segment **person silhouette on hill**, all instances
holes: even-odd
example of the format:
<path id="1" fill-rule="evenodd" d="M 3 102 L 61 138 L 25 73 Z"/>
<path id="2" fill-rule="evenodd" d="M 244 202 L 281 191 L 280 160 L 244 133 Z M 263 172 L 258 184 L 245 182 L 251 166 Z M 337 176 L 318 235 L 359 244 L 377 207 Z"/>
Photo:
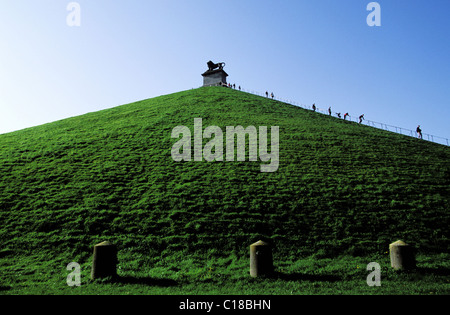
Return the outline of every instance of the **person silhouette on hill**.
<path id="1" fill-rule="evenodd" d="M 269 95 L 267 90 L 265 93 L 267 98 Z"/>
<path id="2" fill-rule="evenodd" d="M 274 96 L 273 92 L 272 91 L 271 96 L 273 100 Z"/>
<path id="3" fill-rule="evenodd" d="M 364 120 L 364 115 L 363 113 L 360 117 L 359 115 L 359 122 L 361 125 L 363 118 Z"/>
<path id="4" fill-rule="evenodd" d="M 341 113 L 339 112 L 340 113 L 336 113 L 339 119 L 340 117 L 341 119 Z"/>
<path id="5" fill-rule="evenodd" d="M 315 112 L 316 110 L 315 102 L 312 106 L 313 111 Z"/>
<path id="6" fill-rule="evenodd" d="M 329 107 L 328 112 L 331 117 L 332 113 L 331 107 Z"/>
<path id="7" fill-rule="evenodd" d="M 418 134 L 418 138 L 421 139 L 423 139 L 421 127 L 420 129 L 420 125 L 419 125 L 416 130 L 417 134 Z"/>
<path id="8" fill-rule="evenodd" d="M 345 113 L 344 116 L 344 120 L 346 120 L 346 117 L 350 115 L 347 113 Z"/>

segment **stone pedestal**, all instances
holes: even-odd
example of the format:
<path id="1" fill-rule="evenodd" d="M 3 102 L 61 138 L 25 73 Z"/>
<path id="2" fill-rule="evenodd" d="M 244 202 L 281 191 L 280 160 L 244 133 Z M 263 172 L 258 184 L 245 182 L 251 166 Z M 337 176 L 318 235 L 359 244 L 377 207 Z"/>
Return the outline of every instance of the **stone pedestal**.
<path id="1" fill-rule="evenodd" d="M 211 86 L 222 86 L 220 85 L 226 86 L 227 84 L 226 77 L 227 79 L 228 75 L 223 69 L 217 69 L 219 70 L 206 71 L 206 72 L 202 74 L 203 78 L 203 85 L 204 87 Z"/>
<path id="2" fill-rule="evenodd" d="M 415 253 L 415 249 L 411 246 L 400 240 L 389 245 L 391 265 L 395 270 L 413 270 L 416 266 Z"/>
<path id="3" fill-rule="evenodd" d="M 96 279 L 109 277 L 113 277 L 113 278 L 117 276 L 117 247 L 109 242 L 103 242 L 94 246 L 94 252 L 92 269 L 91 274 L 91 279 Z"/>
<path id="4" fill-rule="evenodd" d="M 250 246 L 250 273 L 251 277 L 267 276 L 272 274 L 274 271 L 272 254 L 272 250 L 269 244 L 262 241 L 258 241 Z"/>

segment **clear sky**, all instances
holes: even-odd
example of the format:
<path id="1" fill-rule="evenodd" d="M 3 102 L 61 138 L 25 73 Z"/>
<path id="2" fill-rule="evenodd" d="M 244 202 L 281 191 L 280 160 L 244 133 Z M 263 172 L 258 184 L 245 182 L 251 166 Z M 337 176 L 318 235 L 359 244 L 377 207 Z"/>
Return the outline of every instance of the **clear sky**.
<path id="1" fill-rule="evenodd" d="M 278 97 L 325 109 L 331 106 L 334 112 L 349 112 L 354 118 L 364 113 L 367 119 L 414 130 L 420 124 L 425 133 L 450 139 L 450 0 L 377 0 L 381 7 L 381 26 L 369 27 L 367 21 L 369 0 L 231 0 L 225 1 L 201 0 L 79 0 L 81 26 L 67 26 L 69 0 L 0 0 L 0 134 L 115 106 L 201 86 L 207 60 L 226 63 L 228 81 L 249 90 L 273 92 Z"/>

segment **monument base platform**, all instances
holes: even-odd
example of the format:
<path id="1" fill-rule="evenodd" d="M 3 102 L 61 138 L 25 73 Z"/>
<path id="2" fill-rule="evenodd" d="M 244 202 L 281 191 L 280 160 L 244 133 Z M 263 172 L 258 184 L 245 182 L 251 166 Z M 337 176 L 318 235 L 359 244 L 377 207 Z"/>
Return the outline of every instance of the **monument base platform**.
<path id="1" fill-rule="evenodd" d="M 219 70 L 208 71 L 202 74 L 203 78 L 203 85 L 204 87 L 211 86 L 226 86 L 227 84 L 226 77 L 227 79 L 228 75 L 223 69 L 219 69 Z"/>

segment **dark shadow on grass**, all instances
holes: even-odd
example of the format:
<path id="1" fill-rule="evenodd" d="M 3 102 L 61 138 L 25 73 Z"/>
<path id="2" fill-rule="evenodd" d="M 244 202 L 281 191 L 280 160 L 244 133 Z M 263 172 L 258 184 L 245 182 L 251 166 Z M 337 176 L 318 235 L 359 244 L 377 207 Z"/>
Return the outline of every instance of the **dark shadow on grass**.
<path id="1" fill-rule="evenodd" d="M 263 278 L 287 281 L 301 281 L 324 282 L 334 282 L 342 280 L 342 278 L 335 275 L 327 274 L 317 274 L 295 273 L 288 273 L 274 272 L 274 273 L 261 277 Z"/>
<path id="2" fill-rule="evenodd" d="M 317 282 L 315 281 L 326 282 L 334 282 L 342 280 L 341 278 L 335 275 L 325 274 L 316 274 L 296 273 L 292 273 L 288 274 L 284 273 L 278 273 L 278 272 L 273 275 L 277 278 L 286 281 L 312 281 Z"/>
<path id="3" fill-rule="evenodd" d="M 413 271 L 417 272 L 421 274 L 432 274 L 438 276 L 450 276 L 450 269 L 448 268 L 434 268 L 420 267 L 416 269 Z"/>
<path id="4" fill-rule="evenodd" d="M 0 291 L 7 291 L 13 289 L 9 286 L 6 286 L 0 285 Z"/>
<path id="5" fill-rule="evenodd" d="M 124 277 L 120 276 L 116 278 L 115 277 L 114 282 L 124 284 L 134 284 L 151 286 L 168 287 L 177 286 L 178 282 L 174 280 L 170 279 L 165 279 L 146 277 L 139 278 L 133 277 Z"/>

